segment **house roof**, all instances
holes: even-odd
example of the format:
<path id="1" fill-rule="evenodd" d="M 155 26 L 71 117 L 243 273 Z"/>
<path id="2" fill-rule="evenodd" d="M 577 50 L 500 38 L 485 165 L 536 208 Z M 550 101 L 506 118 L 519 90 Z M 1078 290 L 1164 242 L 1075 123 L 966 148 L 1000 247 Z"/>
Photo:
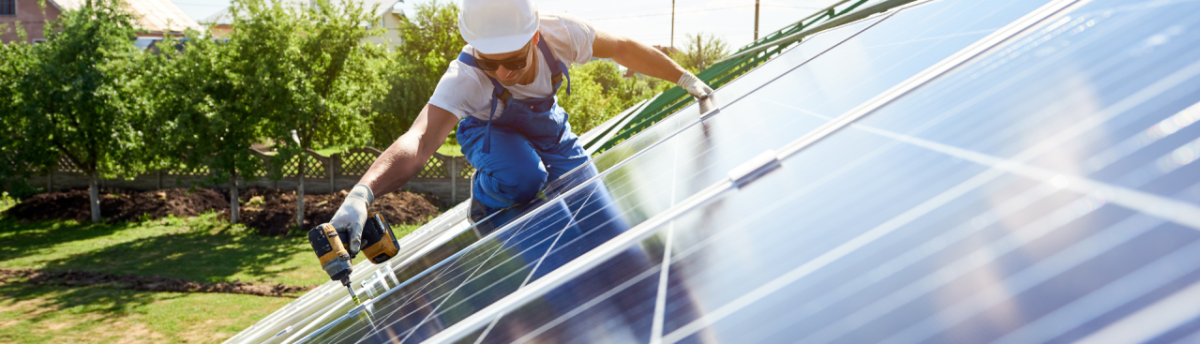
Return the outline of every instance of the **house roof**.
<path id="1" fill-rule="evenodd" d="M 127 8 L 138 17 L 137 21 L 140 27 L 153 32 L 182 31 L 188 28 L 200 29 L 199 23 L 186 14 L 170 0 L 124 0 Z M 85 0 L 50 0 L 55 6 L 62 10 L 74 10 L 82 7 Z"/>

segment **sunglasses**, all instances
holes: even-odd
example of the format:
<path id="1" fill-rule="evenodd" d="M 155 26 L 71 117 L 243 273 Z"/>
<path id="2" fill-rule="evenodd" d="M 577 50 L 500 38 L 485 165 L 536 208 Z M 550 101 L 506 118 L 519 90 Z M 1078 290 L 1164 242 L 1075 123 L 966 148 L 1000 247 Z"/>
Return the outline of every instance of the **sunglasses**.
<path id="1" fill-rule="evenodd" d="M 526 53 L 521 56 L 502 60 L 494 60 L 486 59 L 481 57 L 475 56 L 476 65 L 481 69 L 488 71 L 496 71 L 500 66 L 504 66 L 508 70 L 513 71 L 522 69 L 526 67 L 529 54 L 528 44 L 526 44 Z"/>

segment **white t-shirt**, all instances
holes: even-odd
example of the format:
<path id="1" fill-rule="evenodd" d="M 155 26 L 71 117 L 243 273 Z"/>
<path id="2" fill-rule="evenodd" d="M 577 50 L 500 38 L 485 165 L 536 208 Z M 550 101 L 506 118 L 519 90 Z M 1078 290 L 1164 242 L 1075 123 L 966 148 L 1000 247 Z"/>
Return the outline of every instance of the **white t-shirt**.
<path id="1" fill-rule="evenodd" d="M 469 66 L 459 60 L 453 60 L 438 84 L 428 103 L 453 113 L 460 119 L 470 115 L 486 120 L 490 115 L 493 86 L 488 77 L 481 69 Z M 539 16 L 541 37 L 546 42 L 556 58 L 569 66 L 573 63 L 585 63 L 591 59 L 595 32 L 590 24 L 577 17 L 565 14 L 543 14 Z M 547 58 L 543 56 L 539 48 L 533 47 L 537 60 L 537 74 L 534 81 L 527 85 L 505 86 L 514 98 L 523 99 L 548 97 L 553 95 L 553 87 Z M 494 118 L 499 118 L 504 108 L 504 103 L 498 102 Z M 474 53 L 474 48 L 467 44 L 462 51 L 470 54 Z M 562 87 L 567 87 L 565 78 Z"/>

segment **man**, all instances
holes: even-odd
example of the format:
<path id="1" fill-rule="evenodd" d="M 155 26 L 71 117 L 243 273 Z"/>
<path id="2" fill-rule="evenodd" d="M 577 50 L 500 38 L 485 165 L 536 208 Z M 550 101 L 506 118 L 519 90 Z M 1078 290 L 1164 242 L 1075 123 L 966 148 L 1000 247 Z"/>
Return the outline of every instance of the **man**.
<path id="1" fill-rule="evenodd" d="M 459 18 L 460 33 L 468 44 L 442 77 L 431 99 L 410 128 L 379 157 L 350 193 L 330 223 L 340 231 L 349 233 L 351 255 L 359 251 L 362 226 L 374 194 L 384 194 L 397 190 L 416 175 L 457 124 L 457 137 L 468 160 L 477 170 L 472 179 L 472 195 L 469 219 L 474 223 L 499 210 L 526 202 L 534 198 L 546 183 L 587 162 L 589 158 L 569 128 L 566 111 L 556 105 L 555 92 L 564 82 L 569 87 L 568 64 L 587 63 L 592 57 L 608 58 L 638 73 L 675 82 L 696 98 L 706 97 L 713 90 L 659 51 L 630 39 L 594 29 L 589 23 L 569 15 L 540 15 L 531 0 L 465 0 Z"/>

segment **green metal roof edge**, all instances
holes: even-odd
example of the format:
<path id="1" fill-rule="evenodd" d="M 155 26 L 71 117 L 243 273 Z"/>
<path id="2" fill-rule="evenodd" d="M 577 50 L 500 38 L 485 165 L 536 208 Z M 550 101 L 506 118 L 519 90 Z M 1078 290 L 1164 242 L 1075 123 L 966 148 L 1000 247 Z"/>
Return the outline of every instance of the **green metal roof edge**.
<path id="1" fill-rule="evenodd" d="M 874 0 L 842 0 L 795 23 L 766 35 L 699 73 L 697 77 L 716 89 L 744 74 L 781 53 L 807 36 L 856 21 L 912 2 L 917 0 L 883 0 L 857 11 L 854 10 Z M 694 99 L 679 87 L 674 87 L 654 97 L 652 101 L 639 110 L 633 117 L 608 140 L 596 150 L 596 154 L 609 149 L 694 102 Z"/>

